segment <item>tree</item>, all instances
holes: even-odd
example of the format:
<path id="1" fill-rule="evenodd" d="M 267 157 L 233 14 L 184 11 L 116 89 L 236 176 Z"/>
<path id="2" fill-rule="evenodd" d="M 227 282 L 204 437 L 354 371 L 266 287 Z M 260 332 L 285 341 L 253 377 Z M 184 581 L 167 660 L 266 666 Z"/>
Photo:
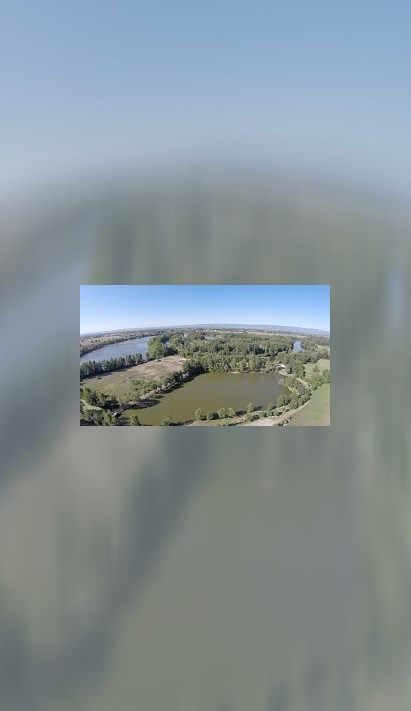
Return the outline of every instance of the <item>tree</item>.
<path id="1" fill-rule="evenodd" d="M 212 420 L 216 419 L 216 414 L 217 413 L 208 411 L 206 415 L 206 419 L 208 420 Z"/>
<path id="2" fill-rule="evenodd" d="M 227 412 L 226 408 L 220 408 L 218 411 L 218 415 L 219 419 L 223 419 L 227 417 Z"/>
<path id="3" fill-rule="evenodd" d="M 321 376 L 317 374 L 316 374 L 312 376 L 310 381 L 311 383 L 312 389 L 314 390 L 318 389 L 316 388 L 323 383 L 323 380 Z"/>
<path id="4" fill-rule="evenodd" d="M 284 406 L 285 404 L 285 399 L 283 395 L 282 395 L 277 398 L 277 407 L 280 408 Z"/>
<path id="5" fill-rule="evenodd" d="M 119 426 L 119 422 L 118 421 L 109 411 L 105 411 L 103 417 L 103 424 L 107 426 Z"/>
<path id="6" fill-rule="evenodd" d="M 86 387 L 82 388 L 81 388 L 80 392 L 83 400 L 87 403 L 89 404 L 90 402 L 91 391 L 90 388 Z"/>
<path id="7" fill-rule="evenodd" d="M 236 415 L 235 411 L 231 406 L 228 410 L 228 417 L 230 418 L 234 418 Z"/>
<path id="8" fill-rule="evenodd" d="M 252 413 L 254 409 L 254 403 L 250 402 L 249 402 L 247 406 L 247 413 Z"/>
<path id="9" fill-rule="evenodd" d="M 136 414 L 135 414 L 131 416 L 130 420 L 130 424 L 133 426 L 141 426 L 141 423 L 138 415 Z"/>
<path id="10" fill-rule="evenodd" d="M 266 412 L 266 416 L 268 417 L 272 415 L 272 410 L 273 412 L 274 407 L 273 403 L 269 402 L 267 405 Z"/>
<path id="11" fill-rule="evenodd" d="M 318 364 L 315 364 L 314 368 L 313 369 L 313 373 L 317 373 L 316 374 L 320 373 L 320 368 L 319 370 Z"/>
<path id="12" fill-rule="evenodd" d="M 172 419 L 170 415 L 166 414 L 165 413 L 162 417 L 160 422 L 161 426 L 170 426 L 172 423 Z"/>
<path id="13" fill-rule="evenodd" d="M 94 394 L 94 402 L 90 403 L 96 405 L 102 408 L 105 408 L 107 404 L 108 396 L 101 392 L 95 392 L 91 394 L 93 395 L 91 399 L 93 400 L 93 396 Z"/>
<path id="14" fill-rule="evenodd" d="M 197 421 L 201 421 L 205 419 L 205 414 L 201 408 L 197 408 L 195 411 L 194 415 L 194 419 Z"/>

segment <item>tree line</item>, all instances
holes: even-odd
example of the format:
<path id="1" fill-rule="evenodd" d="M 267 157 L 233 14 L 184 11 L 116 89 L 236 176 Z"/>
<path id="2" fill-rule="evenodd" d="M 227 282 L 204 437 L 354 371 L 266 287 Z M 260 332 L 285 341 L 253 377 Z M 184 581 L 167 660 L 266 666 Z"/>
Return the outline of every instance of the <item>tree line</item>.
<path id="1" fill-rule="evenodd" d="M 315 372 L 315 368 L 313 374 L 308 380 L 313 390 L 315 390 L 321 385 L 326 383 L 330 383 L 330 371 L 327 369 L 322 372 Z"/>
<path id="2" fill-rule="evenodd" d="M 197 374 L 207 372 L 273 372 L 280 363 L 284 365 L 287 373 L 303 378 L 305 373 L 304 364 L 308 362 L 316 363 L 320 358 L 329 358 L 327 349 L 317 349 L 315 339 L 301 339 L 305 350 L 298 352 L 292 351 L 295 337 L 286 335 L 263 336 L 256 334 L 228 334 L 207 340 L 205 333 L 194 329 L 185 336 L 182 332 L 165 331 L 149 340 L 146 361 L 158 359 L 177 354 L 187 359 L 190 368 Z M 100 362 L 88 361 L 80 364 L 80 377 L 84 378 L 141 364 L 144 360 L 140 353 L 110 359 Z"/>
<path id="3" fill-rule="evenodd" d="M 110 396 L 98 391 L 93 391 L 89 388 L 85 387 L 80 389 L 80 425 L 97 426 L 103 425 L 116 426 L 120 424 L 117 418 L 118 414 L 116 411 L 120 404 L 116 396 L 110 395 Z"/>
<path id="4" fill-rule="evenodd" d="M 150 339 L 148 343 L 147 360 L 159 359 L 170 355 L 174 355 L 177 351 L 175 347 L 168 342 L 168 332 L 165 333 Z"/>
<path id="5" fill-rule="evenodd" d="M 141 353 L 137 353 L 132 355 L 122 356 L 101 361 L 86 361 L 80 364 L 80 378 L 82 379 L 130 367 L 143 363 L 143 357 Z"/>

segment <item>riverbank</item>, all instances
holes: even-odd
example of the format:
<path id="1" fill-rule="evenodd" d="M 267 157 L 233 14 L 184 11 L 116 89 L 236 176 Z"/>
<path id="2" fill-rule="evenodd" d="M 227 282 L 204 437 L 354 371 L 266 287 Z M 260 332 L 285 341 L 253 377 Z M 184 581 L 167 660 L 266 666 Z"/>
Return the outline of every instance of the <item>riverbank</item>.
<path id="1" fill-rule="evenodd" d="M 92 336 L 80 336 L 80 358 L 108 345 L 113 345 L 129 341 L 130 340 L 144 337 L 145 332 L 134 332 L 126 334 L 108 334 Z"/>

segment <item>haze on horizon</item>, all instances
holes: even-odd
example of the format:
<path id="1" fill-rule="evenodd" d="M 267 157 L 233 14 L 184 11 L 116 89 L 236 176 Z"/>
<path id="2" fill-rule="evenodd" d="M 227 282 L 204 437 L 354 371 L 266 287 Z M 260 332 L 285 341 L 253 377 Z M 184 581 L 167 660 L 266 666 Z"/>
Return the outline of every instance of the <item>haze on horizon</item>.
<path id="1" fill-rule="evenodd" d="M 211 325 L 230 326 L 269 326 L 294 329 L 330 331 L 330 287 L 326 285 L 81 285 L 80 290 L 80 334 L 99 333 L 132 329 Z"/>

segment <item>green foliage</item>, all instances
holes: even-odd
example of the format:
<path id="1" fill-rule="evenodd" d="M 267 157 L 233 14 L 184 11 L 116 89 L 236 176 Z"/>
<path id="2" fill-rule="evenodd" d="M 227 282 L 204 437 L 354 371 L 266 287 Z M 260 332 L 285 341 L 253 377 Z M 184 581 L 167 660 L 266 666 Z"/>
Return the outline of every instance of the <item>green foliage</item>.
<path id="1" fill-rule="evenodd" d="M 310 381 L 311 386 L 314 391 L 322 384 L 323 380 L 321 375 L 314 374 L 311 378 Z"/>
<path id="2" fill-rule="evenodd" d="M 118 408 L 120 404 L 118 399 L 113 395 L 106 395 L 99 391 L 93 391 L 89 388 L 80 388 L 80 396 L 85 402 L 91 406 L 99 407 L 105 409 L 114 409 Z"/>
<path id="3" fill-rule="evenodd" d="M 247 413 L 251 413 L 254 409 L 255 405 L 253 404 L 255 403 L 249 402 L 246 409 L 247 409 Z"/>
<path id="4" fill-rule="evenodd" d="M 143 361 L 143 356 L 139 353 L 136 354 L 114 358 L 98 362 L 99 361 L 87 361 L 80 364 L 80 378 L 85 378 L 126 368 L 141 364 Z"/>
<path id="5" fill-rule="evenodd" d="M 202 409 L 201 408 L 197 408 L 194 414 L 194 418 L 196 421 L 200 421 L 204 420 L 206 416 Z"/>
<path id="6" fill-rule="evenodd" d="M 181 377 L 181 373 L 177 372 L 174 372 L 166 375 L 162 380 L 164 387 L 169 388 L 174 386 L 180 384 L 182 379 Z"/>
<path id="7" fill-rule="evenodd" d="M 170 345 L 167 345 L 165 341 L 168 339 L 167 334 L 163 334 L 165 335 L 155 337 L 149 340 L 148 345 L 148 349 L 147 354 L 148 360 L 158 359 L 176 353 L 176 348 Z M 179 341 L 174 341 L 177 343 Z"/>
<path id="8" fill-rule="evenodd" d="M 118 426 L 119 424 L 118 420 L 109 411 L 105 411 L 103 415 L 103 423 L 101 424 L 108 426 Z"/>
<path id="9" fill-rule="evenodd" d="M 85 402 L 89 404 L 94 404 L 91 402 L 92 392 L 89 388 L 85 387 L 80 389 L 80 395 Z"/>
<path id="10" fill-rule="evenodd" d="M 235 411 L 231 406 L 228 410 L 227 414 L 229 418 L 233 418 L 236 416 L 236 412 Z"/>
<path id="11" fill-rule="evenodd" d="M 219 418 L 219 419 L 223 419 L 227 417 L 227 412 L 226 408 L 220 408 L 217 413 Z"/>
<path id="12" fill-rule="evenodd" d="M 135 414 L 131 416 L 130 420 L 130 424 L 133 426 L 141 426 L 141 423 L 138 415 L 136 414 Z"/>
<path id="13" fill-rule="evenodd" d="M 217 416 L 215 412 L 212 412 L 208 411 L 206 415 L 206 419 L 209 420 L 213 420 L 217 418 Z"/>
<path id="14" fill-rule="evenodd" d="M 229 333 L 220 335 L 211 340 L 207 340 L 203 331 L 194 331 L 189 332 L 186 338 L 175 343 L 179 354 L 189 359 L 190 365 L 196 367 L 201 372 L 231 372 L 235 371 L 242 372 L 250 371 L 257 372 L 273 369 L 273 362 L 275 355 L 291 350 L 294 339 L 290 336 L 281 334 L 269 336 L 256 333 Z"/>
<path id="15" fill-rule="evenodd" d="M 170 415 L 166 414 L 165 413 L 162 417 L 160 422 L 161 426 L 170 426 L 172 423 L 172 419 Z"/>

